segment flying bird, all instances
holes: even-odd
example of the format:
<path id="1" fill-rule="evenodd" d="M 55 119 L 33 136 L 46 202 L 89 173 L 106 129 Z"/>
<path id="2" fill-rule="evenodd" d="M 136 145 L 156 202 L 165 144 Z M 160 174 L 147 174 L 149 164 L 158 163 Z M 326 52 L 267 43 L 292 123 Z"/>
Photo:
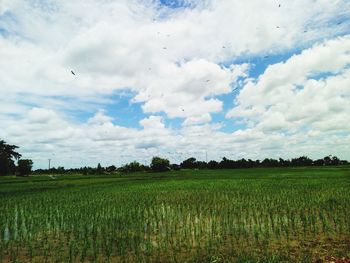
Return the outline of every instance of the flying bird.
<path id="1" fill-rule="evenodd" d="M 234 92 L 240 88 L 241 87 L 237 87 L 233 89 L 232 92 Z"/>
<path id="2" fill-rule="evenodd" d="M 166 48 L 168 47 L 163 47 L 164 50 L 168 49 Z"/>
<path id="3" fill-rule="evenodd" d="M 207 81 L 206 79 L 206 82 L 210 82 L 209 78 Z"/>
<path id="4" fill-rule="evenodd" d="M 74 75 L 76 75 L 73 70 L 71 70 L 71 74 Z"/>
<path id="5" fill-rule="evenodd" d="M 281 5 L 280 3 L 278 7 L 279 7 L 280 9 Z"/>

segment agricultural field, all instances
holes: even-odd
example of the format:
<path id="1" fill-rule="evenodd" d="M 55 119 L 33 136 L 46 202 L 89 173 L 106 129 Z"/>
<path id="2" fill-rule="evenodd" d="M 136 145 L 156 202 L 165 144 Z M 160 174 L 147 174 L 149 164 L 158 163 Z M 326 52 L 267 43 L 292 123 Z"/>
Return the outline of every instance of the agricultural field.
<path id="1" fill-rule="evenodd" d="M 350 167 L 318 168 L 306 168 L 243 169 L 237 170 L 187 170 L 163 173 L 146 173 L 87 176 L 76 175 L 60 176 L 55 179 L 45 176 L 23 178 L 7 177 L 0 178 L 0 262 L 273 262 L 328 262 L 331 258 L 342 259 L 350 256 Z"/>

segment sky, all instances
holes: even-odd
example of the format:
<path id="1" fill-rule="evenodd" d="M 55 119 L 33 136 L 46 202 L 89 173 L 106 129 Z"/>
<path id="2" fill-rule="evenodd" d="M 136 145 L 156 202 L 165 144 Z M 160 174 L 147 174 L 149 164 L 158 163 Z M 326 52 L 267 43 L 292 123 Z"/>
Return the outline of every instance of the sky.
<path id="1" fill-rule="evenodd" d="M 49 158 L 52 166 L 69 167 L 121 165 L 134 160 L 148 164 L 153 156 L 161 156 L 175 163 L 193 156 L 199 160 L 220 160 L 224 156 L 231 159 L 291 158 L 305 155 L 315 159 L 334 154 L 342 159 L 350 159 L 350 0 L 248 0 L 68 0 L 0 0 L 0 138 L 9 143 L 20 146 L 19 151 L 24 157 L 34 160 L 34 168 L 47 168 Z"/>

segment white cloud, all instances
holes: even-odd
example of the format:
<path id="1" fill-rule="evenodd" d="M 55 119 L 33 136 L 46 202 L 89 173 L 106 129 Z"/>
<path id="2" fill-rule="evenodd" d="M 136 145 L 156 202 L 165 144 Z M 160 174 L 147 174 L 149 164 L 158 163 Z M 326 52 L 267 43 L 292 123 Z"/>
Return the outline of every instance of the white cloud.
<path id="1" fill-rule="evenodd" d="M 55 119 L 57 116 L 55 112 L 51 110 L 47 110 L 38 108 L 32 108 L 28 113 L 28 121 L 31 123 L 38 123 L 40 124 L 44 123 L 48 123 Z"/>
<path id="2" fill-rule="evenodd" d="M 152 130 L 160 130 L 165 128 L 164 123 L 163 125 L 162 118 L 159 116 L 151 116 L 148 118 L 146 118 L 140 121 L 140 124 L 145 128 L 143 129 Z"/>
<path id="3" fill-rule="evenodd" d="M 347 141 L 350 128 L 347 113 L 349 109 L 349 36 L 335 37 L 349 32 L 350 2 L 345 0 L 332 1 L 322 0 L 300 0 L 278 3 L 269 0 L 239 1 L 224 0 L 188 1 L 192 8 L 171 9 L 159 6 L 152 0 L 116 1 L 80 0 L 76 1 L 60 0 L 41 1 L 3 0 L 0 4 L 0 119 L 3 124 L 0 132 L 0 136 L 22 145 L 27 152 L 36 152 L 38 158 L 54 151 L 61 158 L 86 158 L 87 164 L 102 156 L 115 156 L 117 152 L 124 152 L 123 156 L 135 156 L 139 158 L 161 152 L 183 152 L 187 154 L 197 151 L 213 150 L 212 156 L 217 157 L 233 151 L 239 156 L 251 157 L 272 154 L 285 154 L 286 140 L 291 141 L 290 154 L 295 153 L 306 143 L 311 154 L 325 152 L 335 141 L 337 151 L 345 156 L 350 155 L 338 142 L 341 138 Z M 108 116 L 103 107 L 112 100 L 109 96 L 125 89 L 135 94 L 130 103 L 141 103 L 144 113 L 153 115 L 140 121 L 141 128 L 125 128 L 123 123 L 113 124 L 119 116 Z M 242 118 L 248 126 L 232 133 L 222 131 L 223 127 L 213 123 L 213 113 L 222 113 L 225 105 L 220 95 L 230 96 L 232 89 L 240 85 L 244 86 L 236 100 L 236 105 L 226 116 Z M 256 79 L 249 78 L 250 60 L 254 57 L 292 52 L 298 48 L 305 51 L 283 62 L 269 66 L 263 75 Z M 82 110 L 96 114 L 88 120 L 77 122 L 67 111 Z M 165 121 L 180 117 L 183 121 L 181 128 L 168 128 Z M 307 48 L 323 39 L 329 40 Z M 236 63 L 237 59 L 246 63 Z"/>
<path id="4" fill-rule="evenodd" d="M 114 119 L 106 115 L 103 109 L 100 109 L 93 117 L 88 120 L 88 123 L 91 124 L 99 124 L 112 123 L 110 122 Z"/>
<path id="5" fill-rule="evenodd" d="M 254 130 L 261 131 L 268 135 L 275 132 L 282 134 L 290 134 L 288 140 L 295 138 L 295 143 L 298 147 L 302 144 L 314 145 L 309 147 L 310 151 L 323 145 L 324 149 L 331 151 L 338 147 L 336 141 L 346 139 L 350 130 L 350 119 L 348 113 L 350 109 L 350 92 L 349 88 L 350 82 L 350 36 L 346 36 L 327 41 L 304 51 L 300 54 L 292 57 L 285 62 L 269 66 L 263 75 L 255 82 L 251 81 L 245 85 L 236 100 L 236 106 L 228 112 L 227 118 L 242 118 L 251 125 Z M 331 142 L 328 138 L 336 138 L 333 144 L 335 148 L 328 148 Z"/>
<path id="6" fill-rule="evenodd" d="M 204 114 L 200 116 L 190 117 L 185 120 L 183 124 L 186 125 L 198 124 L 207 123 L 211 121 L 211 117 L 210 114 L 206 113 L 208 114 Z"/>
<path id="7" fill-rule="evenodd" d="M 291 3 L 284 3 L 280 9 L 277 4 L 266 1 L 237 2 L 227 1 L 208 1 L 197 8 L 167 14 L 166 18 L 152 20 L 158 13 L 148 1 L 120 1 L 116 2 L 84 1 L 50 1 L 44 5 L 34 1 L 5 1 L 4 6 L 16 17 L 17 23 L 3 22 L 4 28 L 17 34 L 15 39 L 0 39 L 3 63 L 0 67 L 3 73 L 1 86 L 16 92 L 34 92 L 41 95 L 61 95 L 78 97 L 110 93 L 117 89 L 128 87 L 149 97 L 137 97 L 146 102 L 145 111 L 164 111 L 171 116 L 183 115 L 179 110 L 183 97 L 187 97 L 187 93 L 202 96 L 209 94 L 215 96 L 229 91 L 230 73 L 214 64 L 243 54 L 252 55 L 260 52 L 275 53 L 320 38 L 325 34 L 331 34 L 326 30 L 334 30 L 333 34 L 339 33 L 330 26 L 318 28 L 331 19 L 343 13 L 350 4 L 345 1 L 295 1 Z M 183 103 L 203 103 L 205 108 L 199 115 L 219 110 L 221 105 L 209 106 L 202 99 L 195 101 L 191 100 Z M 310 24 L 313 19 L 313 34 L 306 38 L 302 28 Z M 167 97 L 158 98 L 161 93 L 170 96 L 178 103 L 168 109 Z M 213 78 L 210 85 L 204 85 L 196 80 L 200 79 Z M 77 73 L 77 78 L 70 74 L 71 68 Z M 181 94 L 173 95 L 174 90 Z M 257 13 L 253 10 L 265 10 Z M 275 25 L 281 25 L 279 31 Z M 13 66 L 19 70 L 13 71 Z"/>
<path id="8" fill-rule="evenodd" d="M 347 110 L 347 105 L 340 109 L 338 102 L 347 102 L 349 93 L 347 86 L 349 81 L 350 49 L 350 36 L 345 36 L 305 50 L 300 55 L 295 55 L 283 63 L 274 64 L 269 66 L 256 82 L 252 81 L 248 82 L 242 90 L 237 98 L 237 106 L 228 113 L 226 117 L 244 117 L 253 120 L 255 119 L 260 121 L 263 115 L 275 114 L 279 112 L 285 117 L 286 121 L 293 122 L 293 127 L 298 121 L 305 120 L 298 124 L 309 123 L 313 120 L 326 119 L 332 114 Z M 275 116 L 271 118 L 281 120 L 281 116 Z"/>

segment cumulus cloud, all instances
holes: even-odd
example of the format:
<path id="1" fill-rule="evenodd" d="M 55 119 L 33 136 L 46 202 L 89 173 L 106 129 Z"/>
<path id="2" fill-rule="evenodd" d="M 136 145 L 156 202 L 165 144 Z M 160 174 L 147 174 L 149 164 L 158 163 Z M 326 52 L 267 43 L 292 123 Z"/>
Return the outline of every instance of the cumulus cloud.
<path id="1" fill-rule="evenodd" d="M 88 120 L 88 123 L 91 124 L 99 124 L 112 123 L 110 122 L 114 119 L 106 115 L 103 109 L 100 109 L 93 117 Z"/>
<path id="2" fill-rule="evenodd" d="M 332 142 L 337 143 L 337 152 L 349 158 L 350 153 L 343 149 L 338 140 L 349 140 L 349 122 L 346 113 L 349 109 L 349 50 L 350 2 L 345 0 L 331 1 L 295 0 L 279 4 L 271 1 L 189 0 L 178 2 L 179 9 L 160 5 L 158 1 L 147 0 L 117 1 L 80 0 L 76 1 L 60 0 L 41 1 L 1 0 L 0 5 L 0 117 L 1 124 L 0 136 L 24 146 L 27 153 L 36 152 L 35 159 L 54 151 L 63 159 L 83 157 L 90 164 L 102 156 L 111 161 L 118 152 L 123 152 L 125 161 L 132 156 L 140 158 L 158 153 L 171 153 L 174 159 L 181 151 L 185 156 L 195 152 L 211 151 L 214 159 L 233 151 L 238 156 L 258 156 L 273 154 L 287 156 L 309 149 L 310 154 L 327 152 Z M 133 94 L 129 105 L 141 105 L 143 114 L 138 116 L 140 126 L 131 128 L 117 121 L 119 116 L 109 115 L 104 108 L 113 102 L 112 95 L 125 90 Z M 283 62 L 273 62 L 260 77 L 250 76 L 257 58 L 293 53 L 297 50 L 304 50 Z M 242 87 L 233 107 L 226 116 L 244 124 L 229 132 L 215 122 L 215 115 L 224 114 L 228 106 L 227 98 L 234 100 L 233 90 Z M 90 118 L 78 119 L 73 116 L 75 111 L 84 111 Z M 170 128 L 173 120 L 182 122 L 177 128 Z M 290 153 L 285 153 L 287 139 L 290 143 Z M 306 144 L 310 147 L 302 148 Z"/>
<path id="3" fill-rule="evenodd" d="M 329 138 L 334 138 L 334 132 L 337 139 L 346 141 L 350 130 L 349 122 L 350 98 L 349 94 L 350 74 L 350 36 L 343 36 L 314 46 L 292 57 L 286 61 L 269 66 L 264 73 L 256 81 L 252 80 L 246 84 L 236 99 L 236 106 L 227 113 L 227 118 L 242 118 L 256 130 L 270 134 L 276 132 L 288 134 L 296 140 L 296 144 L 306 143 L 325 144 L 329 145 Z M 335 139 L 334 144 L 337 144 Z"/>
<path id="4" fill-rule="evenodd" d="M 347 102 L 349 90 L 347 84 L 349 80 L 350 50 L 350 36 L 345 36 L 324 43 L 305 50 L 301 54 L 293 56 L 286 61 L 269 66 L 264 73 L 259 77 L 257 81 L 251 80 L 244 86 L 236 100 L 237 106 L 227 113 L 227 117 L 241 117 L 261 122 L 261 117 L 265 115 L 269 118 L 266 122 L 273 120 L 280 122 L 283 126 L 289 122 L 292 122 L 293 126 L 307 124 L 317 121 L 329 119 L 330 115 L 336 115 L 340 112 L 348 110 Z M 339 102 L 343 102 L 345 107 L 339 108 Z"/>

